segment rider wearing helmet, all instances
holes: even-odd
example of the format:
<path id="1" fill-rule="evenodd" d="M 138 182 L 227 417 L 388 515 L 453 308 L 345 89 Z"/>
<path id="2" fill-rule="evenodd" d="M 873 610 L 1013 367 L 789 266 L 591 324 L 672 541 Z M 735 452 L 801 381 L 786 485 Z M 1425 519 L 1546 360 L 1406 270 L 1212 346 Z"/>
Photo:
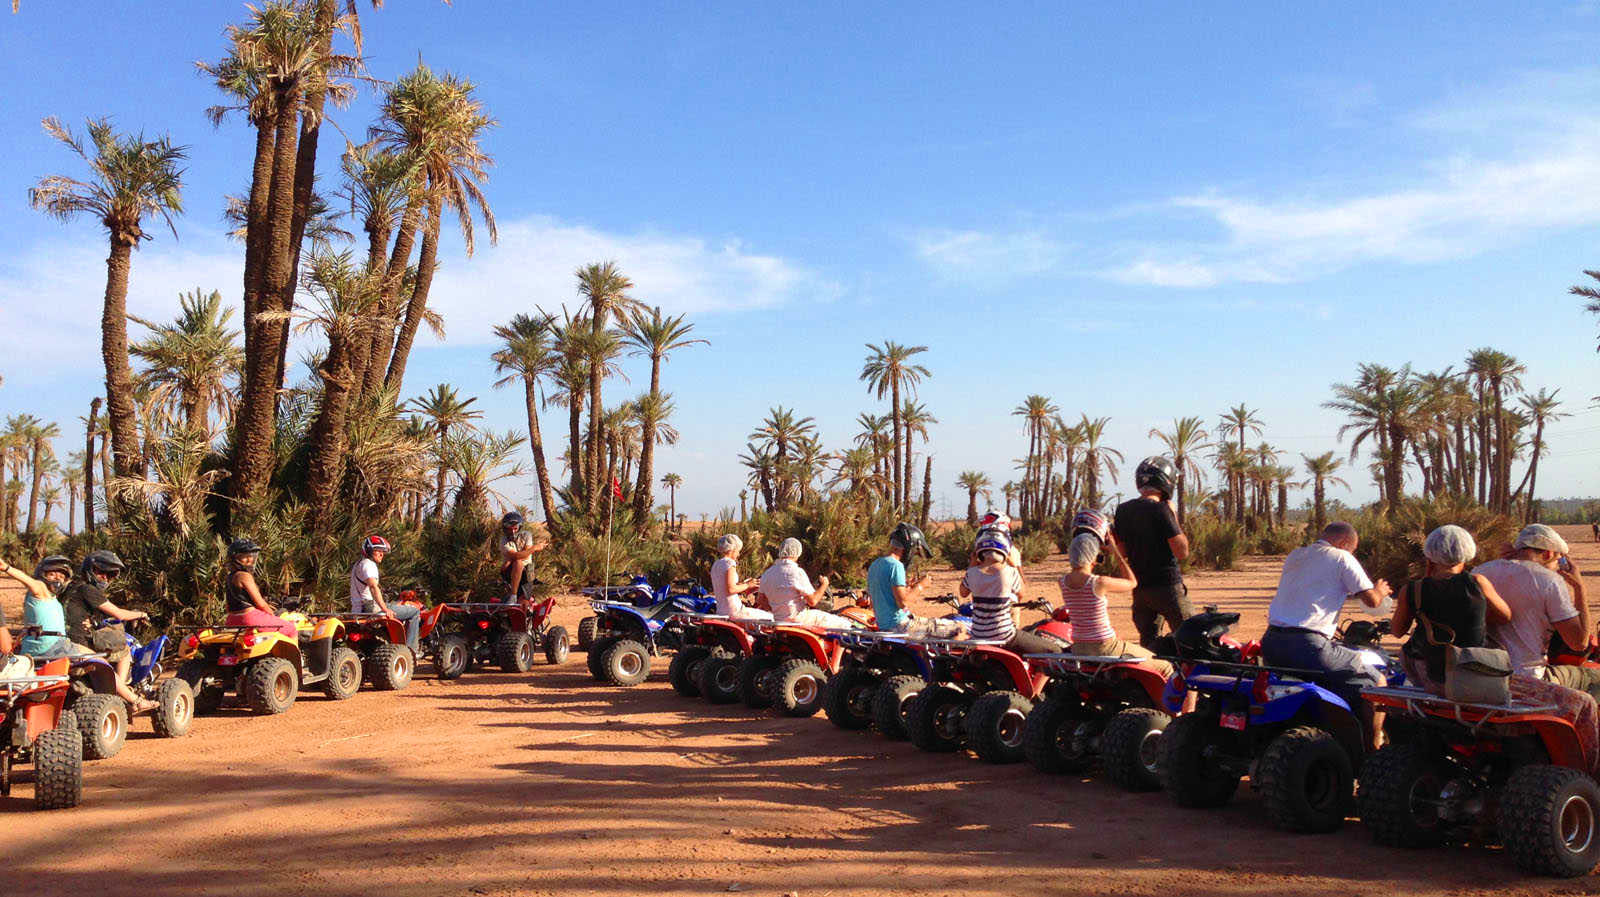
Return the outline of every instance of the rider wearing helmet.
<path id="1" fill-rule="evenodd" d="M 16 650 L 37 660 L 44 660 L 71 654 L 70 643 L 65 636 L 66 628 L 63 607 L 57 596 L 65 589 L 71 578 L 74 569 L 69 558 L 59 555 L 52 555 L 41 560 L 30 576 L 6 562 L 0 560 L 0 575 L 5 575 L 21 584 L 26 592 L 24 600 L 24 625 L 40 632 L 25 634 Z"/>
<path id="2" fill-rule="evenodd" d="M 126 568 L 124 563 L 112 550 L 100 549 L 89 553 L 80 564 L 79 577 L 58 594 L 62 607 L 65 633 L 71 644 L 68 649 L 75 654 L 102 654 L 117 667 L 116 692 L 138 712 L 154 708 L 154 703 L 136 696 L 126 685 L 131 669 L 131 657 L 122 623 L 148 619 L 147 613 L 122 609 L 105 597 L 106 586 Z M 107 618 L 114 621 L 108 625 L 96 625 Z"/>
<path id="3" fill-rule="evenodd" d="M 228 549 L 228 571 L 225 581 L 226 624 L 232 626 L 245 626 L 276 630 L 292 640 L 299 637 L 295 623 L 278 617 L 263 596 L 256 579 L 255 572 L 261 548 L 258 544 L 247 538 L 233 540 Z"/>
<path id="4" fill-rule="evenodd" d="M 971 634 L 972 638 L 1003 642 L 1006 648 L 1021 653 L 1046 653 L 1060 651 L 1064 646 L 1056 640 L 1020 629 L 1019 613 L 1014 604 L 1025 586 L 1019 566 L 1013 562 L 1013 548 L 1009 536 L 1003 530 L 991 529 L 980 533 L 973 545 L 974 562 L 967 570 L 959 586 L 959 593 L 962 598 L 970 598 L 972 603 L 972 623 Z"/>
<path id="5" fill-rule="evenodd" d="M 953 621 L 914 617 L 907 608 L 907 603 L 914 597 L 920 597 L 927 581 L 926 574 L 908 582 L 905 562 L 920 554 L 925 557 L 932 557 L 932 552 L 922 531 L 909 523 L 901 522 L 890 535 L 888 553 L 874 560 L 868 569 L 867 582 L 877 626 L 880 630 L 902 632 L 921 637 L 959 638 L 965 635 L 965 629 Z"/>
<path id="6" fill-rule="evenodd" d="M 531 556 L 543 547 L 535 532 L 524 527 L 524 519 L 520 513 L 513 511 L 506 513 L 501 519 L 498 541 L 498 556 L 502 563 L 501 576 L 507 585 L 507 603 L 528 599 L 532 596 L 534 581 Z"/>
<path id="7" fill-rule="evenodd" d="M 362 557 L 351 567 L 349 600 L 352 614 L 381 613 L 385 618 L 405 622 L 408 645 L 414 653 L 419 649 L 418 641 L 420 629 L 420 608 L 412 604 L 390 605 L 384 599 L 379 581 L 379 566 L 392 548 L 382 536 L 372 535 L 363 540 Z"/>
<path id="8" fill-rule="evenodd" d="M 1172 499 L 1177 487 L 1178 472 L 1174 464 L 1164 457 L 1154 456 L 1142 460 L 1136 469 L 1135 482 L 1140 496 L 1120 504 L 1114 515 L 1113 536 L 1128 559 L 1139 586 L 1133 590 L 1133 620 L 1142 647 L 1151 648 L 1159 634 L 1162 619 L 1174 630 L 1192 613 L 1179 564 L 1189 553 L 1189 543 L 1179 524 Z"/>

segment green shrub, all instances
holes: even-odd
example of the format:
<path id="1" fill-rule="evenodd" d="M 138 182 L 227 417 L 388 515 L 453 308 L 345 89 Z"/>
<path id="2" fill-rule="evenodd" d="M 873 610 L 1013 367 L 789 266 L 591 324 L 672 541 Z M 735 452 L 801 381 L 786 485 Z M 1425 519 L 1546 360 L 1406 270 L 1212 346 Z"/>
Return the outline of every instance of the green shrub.
<path id="1" fill-rule="evenodd" d="M 941 560 L 955 570 L 966 570 L 970 564 L 972 549 L 976 536 L 976 528 L 961 524 L 952 527 L 938 535 L 932 542 L 936 560 Z"/>
<path id="2" fill-rule="evenodd" d="M 1269 555 L 1283 555 L 1309 542 L 1306 527 L 1291 526 L 1273 527 L 1262 530 L 1254 535 L 1254 553 Z"/>
<path id="3" fill-rule="evenodd" d="M 1183 563 L 1185 569 L 1208 569 L 1222 571 L 1235 569 L 1239 557 L 1244 553 L 1246 538 L 1242 530 L 1238 525 L 1210 517 L 1191 516 L 1187 522 L 1186 531 L 1190 544 L 1190 553 Z"/>
<path id="4" fill-rule="evenodd" d="M 1041 562 L 1052 554 L 1056 546 L 1056 540 L 1051 533 L 1042 530 L 1031 532 L 1026 532 L 1017 537 L 1012 544 L 1020 551 L 1023 563 L 1029 565 Z"/>

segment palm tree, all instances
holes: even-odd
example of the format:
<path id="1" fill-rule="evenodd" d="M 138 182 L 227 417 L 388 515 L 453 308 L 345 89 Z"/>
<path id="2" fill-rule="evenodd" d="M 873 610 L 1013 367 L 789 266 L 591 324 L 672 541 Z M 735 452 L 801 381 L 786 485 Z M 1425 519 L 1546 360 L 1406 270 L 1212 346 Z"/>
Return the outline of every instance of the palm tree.
<path id="1" fill-rule="evenodd" d="M 575 272 L 580 298 L 587 305 L 591 336 L 597 339 L 608 332 L 609 317 L 614 313 L 621 315 L 641 308 L 643 304 L 629 294 L 634 284 L 621 270 L 614 260 L 586 265 Z M 603 408 L 601 401 L 601 384 L 606 374 L 605 367 L 591 362 L 589 373 L 589 430 L 587 436 L 587 454 L 580 465 L 585 477 L 584 483 L 593 483 L 599 469 L 600 415 Z M 587 498 L 591 512 L 597 508 L 600 491 L 597 487 L 588 490 Z"/>
<path id="2" fill-rule="evenodd" d="M 856 422 L 861 428 L 854 440 L 858 446 L 868 448 L 874 453 L 874 466 L 881 481 L 887 483 L 893 478 L 884 470 L 891 451 L 891 442 L 888 430 L 893 419 L 886 415 L 876 415 L 864 412 L 857 415 Z"/>
<path id="3" fill-rule="evenodd" d="M 349 146 L 341 160 L 345 179 L 344 194 L 350 203 L 350 215 L 360 221 L 368 239 L 367 270 L 380 275 L 385 272 L 389 239 L 410 199 L 419 192 L 418 168 L 414 154 L 384 149 L 374 139 L 364 144 Z M 393 337 L 392 327 L 380 328 L 374 320 L 365 324 L 366 344 L 356 343 L 358 351 L 351 361 L 362 397 L 376 393 L 387 370 L 383 361 L 374 361 Z M 384 306 L 375 310 L 381 317 L 393 320 L 399 309 Z"/>
<path id="4" fill-rule="evenodd" d="M 631 404 L 632 419 L 638 424 L 639 442 L 639 478 L 633 488 L 649 490 L 652 482 L 644 478 L 651 469 L 656 444 L 672 445 L 678 442 L 679 432 L 667 422 L 676 409 L 670 393 L 654 391 L 640 395 Z M 641 527 L 649 523 L 648 505 L 639 506 L 636 493 L 633 497 L 636 519 Z"/>
<path id="5" fill-rule="evenodd" d="M 1362 364 L 1355 384 L 1334 384 L 1334 400 L 1323 403 L 1324 407 L 1342 411 L 1352 420 L 1339 430 L 1340 439 L 1353 430 L 1356 434 L 1351 451 L 1351 460 L 1355 458 L 1362 442 L 1369 438 L 1377 443 L 1376 457 L 1383 470 L 1382 492 L 1389 516 L 1394 514 L 1402 497 L 1406 461 L 1405 450 L 1415 431 L 1418 404 L 1423 396 L 1422 390 L 1413 379 L 1409 366 L 1394 370 L 1378 365 Z"/>
<path id="6" fill-rule="evenodd" d="M 927 351 L 927 346 L 905 346 L 886 340 L 882 346 L 867 344 L 868 354 L 859 377 L 881 401 L 887 394 L 890 398 L 892 419 L 891 438 L 893 452 L 891 501 L 896 509 L 903 511 L 909 501 L 909 476 L 902 477 L 902 391 L 909 391 L 914 398 L 917 386 L 924 377 L 932 377 L 927 367 L 910 362 L 914 356 Z"/>
<path id="7" fill-rule="evenodd" d="M 687 323 L 684 315 L 664 317 L 660 307 L 653 307 L 648 317 L 637 309 L 628 316 L 623 327 L 623 340 L 635 348 L 634 356 L 649 356 L 651 363 L 650 396 L 660 397 L 660 369 L 670 352 L 696 344 L 710 345 L 708 340 L 688 338 L 694 325 Z M 641 527 L 647 525 L 649 520 L 648 511 L 653 504 L 652 487 L 655 436 L 653 423 L 641 420 L 644 426 L 637 481 L 633 498 L 635 517 Z"/>
<path id="8" fill-rule="evenodd" d="M 1099 508 L 1101 503 L 1099 487 L 1099 477 L 1102 472 L 1114 483 L 1118 479 L 1117 467 L 1125 460 L 1119 451 L 1099 445 L 1110 417 L 1091 419 L 1085 414 L 1078 425 L 1084 435 L 1084 453 L 1082 465 L 1085 503 L 1092 508 Z"/>
<path id="9" fill-rule="evenodd" d="M 67 489 L 68 501 L 68 511 L 67 524 L 69 537 L 76 535 L 77 521 L 77 503 L 82 491 L 84 472 L 83 456 L 81 452 L 74 452 L 69 455 L 68 465 L 61 470 L 61 479 L 63 486 Z"/>
<path id="10" fill-rule="evenodd" d="M 1248 408 L 1246 404 L 1242 403 L 1226 411 L 1220 420 L 1217 432 L 1219 437 L 1225 439 L 1237 436 L 1237 450 L 1241 455 L 1245 453 L 1245 441 L 1249 432 L 1258 435 L 1262 433 L 1262 421 L 1256 417 L 1256 411 Z M 1244 504 L 1242 500 L 1245 484 L 1242 476 L 1229 481 L 1230 492 L 1235 496 L 1234 502 L 1236 521 L 1243 523 Z"/>
<path id="11" fill-rule="evenodd" d="M 669 472 L 663 475 L 660 481 L 662 486 L 669 490 L 669 511 L 670 519 L 678 519 L 675 503 L 676 490 L 683 482 L 682 478 L 679 474 Z"/>
<path id="12" fill-rule="evenodd" d="M 464 427 L 471 430 L 476 428 L 471 422 L 482 417 L 482 412 L 469 407 L 476 401 L 475 396 L 462 400 L 452 385 L 441 383 L 432 389 L 423 397 L 413 400 L 410 407 L 429 421 L 429 431 L 436 441 L 436 450 L 438 463 L 436 479 L 434 517 L 442 516 L 445 492 L 445 482 L 450 459 L 448 441 L 452 430 L 457 427 Z"/>
<path id="13" fill-rule="evenodd" d="M 957 486 L 968 491 L 967 524 L 975 527 L 978 521 L 977 496 L 980 492 L 987 493 L 992 484 L 988 476 L 978 471 L 967 470 L 960 474 L 956 482 Z"/>
<path id="14" fill-rule="evenodd" d="M 1041 516 L 1036 509 L 1042 502 L 1042 486 L 1040 482 L 1039 460 L 1045 441 L 1045 432 L 1053 416 L 1061 410 L 1048 398 L 1042 395 L 1035 394 L 1027 396 L 1023 403 L 1012 411 L 1013 416 L 1022 416 L 1029 441 L 1021 489 L 1020 515 L 1026 520 L 1036 520 Z"/>
<path id="15" fill-rule="evenodd" d="M 458 483 L 455 502 L 455 507 L 472 511 L 479 516 L 486 516 L 490 499 L 497 499 L 504 505 L 504 498 L 491 487 L 501 480 L 522 476 L 525 472 L 520 465 L 511 463 L 523 443 L 523 438 L 510 430 L 502 434 L 488 432 L 480 437 L 468 434 L 451 436 L 446 444 L 444 456 Z"/>
<path id="16" fill-rule="evenodd" d="M 938 424 L 938 419 L 931 414 L 924 405 L 916 402 L 907 402 L 905 407 L 901 410 L 901 424 L 905 439 L 905 458 L 904 481 L 909 504 L 910 485 L 913 481 L 914 440 L 919 437 L 926 443 L 928 436 L 928 425 Z"/>
<path id="17" fill-rule="evenodd" d="M 492 356 L 501 379 L 494 384 L 497 389 L 518 380 L 523 384 L 530 446 L 532 453 L 543 515 L 548 522 L 555 512 L 552 482 L 549 476 L 539 421 L 537 400 L 540 383 L 558 369 L 561 360 L 556 348 L 552 317 L 544 314 L 536 317 L 518 313 L 508 324 L 497 326 L 493 332 L 504 344 Z"/>
<path id="18" fill-rule="evenodd" d="M 93 177 L 87 182 L 56 174 L 41 178 L 29 192 L 30 205 L 64 221 L 85 213 L 96 217 L 106 228 L 110 242 L 101 331 L 114 460 L 119 476 L 136 476 L 139 452 L 133 382 L 128 357 L 126 310 L 132 250 L 149 236 L 142 226 L 147 216 L 159 215 L 176 235 L 171 215 L 182 212 L 181 191 L 186 148 L 174 146 L 166 136 L 150 142 L 142 136 L 117 135 L 108 119 L 89 120 L 87 127 L 90 150 L 59 120 L 47 117 L 43 122 L 45 132 L 71 149 L 87 164 Z"/>
<path id="19" fill-rule="evenodd" d="M 1326 514 L 1325 491 L 1327 485 L 1337 485 L 1349 489 L 1349 484 L 1334 474 L 1344 463 L 1335 457 L 1335 453 L 1330 451 L 1314 457 L 1302 455 L 1306 471 L 1312 477 L 1313 491 L 1313 521 L 1314 529 L 1319 532 L 1327 525 Z"/>
<path id="20" fill-rule="evenodd" d="M 1490 506 L 1503 513 L 1510 511 L 1510 477 L 1512 449 L 1509 423 L 1504 406 L 1505 392 L 1521 390 L 1521 376 L 1527 369 L 1511 355 L 1493 349 L 1480 349 L 1473 353 L 1469 367 L 1488 384 L 1488 391 L 1493 403 L 1495 475 L 1495 486 L 1490 495 Z"/>
<path id="21" fill-rule="evenodd" d="M 1586 311 L 1593 314 L 1600 315 L 1600 291 L 1590 286 L 1577 285 L 1569 288 L 1569 293 L 1589 300 L 1584 306 Z M 1600 280 L 1600 271 L 1585 269 L 1583 273 L 1593 279 Z M 1597 341 L 1597 351 L 1600 351 L 1600 341 Z"/>
<path id="22" fill-rule="evenodd" d="M 1532 455 L 1524 483 L 1527 488 L 1527 500 L 1525 518 L 1526 523 L 1538 522 L 1539 508 L 1536 499 L 1537 471 L 1544 444 L 1542 437 L 1546 424 L 1569 416 L 1556 410 L 1561 404 L 1556 397 L 1560 390 L 1552 391 L 1542 389 L 1536 394 L 1524 394 L 1520 401 L 1535 429 L 1531 447 Z"/>
<path id="23" fill-rule="evenodd" d="M 1002 485 L 1002 492 L 1005 499 L 1005 512 L 1008 517 L 1012 514 L 1013 501 L 1018 491 L 1018 485 L 1013 481 L 1008 481 Z"/>
<path id="24" fill-rule="evenodd" d="M 427 302 L 437 265 L 437 248 L 445 209 L 454 211 L 466 254 L 470 257 L 475 249 L 474 208 L 482 216 L 491 244 L 498 241 L 497 225 L 480 186 L 493 162 L 480 143 L 484 132 L 497 124 L 474 96 L 475 85 L 452 74 L 436 75 L 422 63 L 395 82 L 386 95 L 379 124 L 371 132 L 381 146 L 414 159 L 423 182 L 422 200 L 427 212 L 412 288 L 384 381 L 388 389 L 401 390 L 410 352 L 420 325 L 427 319 Z M 405 268 L 395 269 L 392 258 L 388 276 L 398 289 L 406 274 Z"/>
<path id="25" fill-rule="evenodd" d="M 739 493 L 740 501 L 740 522 L 745 523 L 747 516 L 747 503 L 749 492 L 745 489 L 741 489 Z"/>
<path id="26" fill-rule="evenodd" d="M 757 494 L 769 512 L 775 510 L 774 484 L 777 466 L 771 450 L 758 446 L 753 442 L 748 442 L 746 448 L 746 453 L 739 455 L 737 460 L 750 471 L 748 484 L 757 489 Z"/>
<path id="27" fill-rule="evenodd" d="M 186 427 L 207 431 L 212 408 L 219 410 L 225 422 L 232 414 L 235 393 L 232 387 L 242 368 L 244 354 L 237 341 L 241 333 L 229 327 L 234 309 L 223 307 L 220 290 L 208 294 L 199 289 L 179 295 L 181 313 L 171 324 L 156 324 L 130 314 L 128 318 L 152 331 L 148 336 L 130 346 L 130 353 L 148 365 L 135 380 L 136 387 L 147 392 L 153 401 L 181 414 Z"/>
<path id="28" fill-rule="evenodd" d="M 1185 497 L 1187 478 L 1192 475 L 1196 480 L 1203 481 L 1203 475 L 1192 455 L 1210 446 L 1207 433 L 1203 428 L 1201 419 L 1198 415 L 1174 419 L 1172 430 L 1164 432 L 1154 428 L 1149 431 L 1148 435 L 1159 440 L 1166 448 L 1178 470 L 1177 497 L 1177 507 L 1180 526 L 1186 519 Z"/>
<path id="29" fill-rule="evenodd" d="M 43 478 L 54 462 L 54 454 L 50 441 L 60 435 L 59 427 L 54 423 L 47 423 L 35 421 L 27 428 L 26 435 L 30 457 L 31 484 L 28 501 L 29 505 L 26 530 L 30 533 L 34 531 L 36 520 L 36 503 L 40 494 Z"/>
<path id="30" fill-rule="evenodd" d="M 775 482 L 772 495 L 767 499 L 777 503 L 768 507 L 774 510 L 786 507 L 790 500 L 790 488 L 793 484 L 790 449 L 801 441 L 815 434 L 817 426 L 813 417 L 797 417 L 794 411 L 781 406 L 774 406 L 758 428 L 749 435 L 748 439 L 760 441 L 771 457 Z"/>

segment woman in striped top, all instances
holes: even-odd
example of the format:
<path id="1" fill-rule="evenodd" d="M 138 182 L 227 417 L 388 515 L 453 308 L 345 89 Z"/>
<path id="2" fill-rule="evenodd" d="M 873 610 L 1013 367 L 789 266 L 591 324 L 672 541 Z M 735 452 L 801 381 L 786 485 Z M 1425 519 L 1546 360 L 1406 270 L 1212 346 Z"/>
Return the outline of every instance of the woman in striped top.
<path id="1" fill-rule="evenodd" d="M 1072 636 L 1072 654 L 1091 656 L 1153 658 L 1153 652 L 1118 638 L 1109 618 L 1107 606 L 1110 595 L 1130 596 L 1138 581 L 1114 539 L 1102 543 L 1094 534 L 1084 533 L 1075 537 L 1069 545 L 1068 556 L 1070 571 L 1058 580 L 1064 605 L 1070 621 Z M 1098 576 L 1091 571 L 1103 547 L 1111 552 L 1119 567 L 1120 577 Z M 1152 661 L 1150 665 L 1161 668 L 1163 676 L 1170 677 L 1175 670 L 1166 661 Z"/>
<path id="2" fill-rule="evenodd" d="M 1064 646 L 1054 639 L 1020 629 L 1019 622 L 1020 611 L 1015 607 L 1016 598 L 1021 594 L 1024 584 L 1020 570 L 1012 557 L 1010 540 L 1004 533 L 991 531 L 980 536 L 973 547 L 977 563 L 967 570 L 958 590 L 962 598 L 971 598 L 973 607 L 970 634 L 972 639 L 1000 642 L 1008 649 L 1018 653 L 1050 653 L 1062 651 Z"/>

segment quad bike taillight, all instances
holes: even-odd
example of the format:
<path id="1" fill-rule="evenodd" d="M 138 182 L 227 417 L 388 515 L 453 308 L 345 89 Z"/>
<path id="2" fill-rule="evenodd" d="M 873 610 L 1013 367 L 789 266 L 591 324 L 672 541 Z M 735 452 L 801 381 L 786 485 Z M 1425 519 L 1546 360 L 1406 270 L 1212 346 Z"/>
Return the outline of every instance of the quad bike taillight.
<path id="1" fill-rule="evenodd" d="M 1269 698 L 1268 686 L 1270 679 L 1270 675 L 1268 671 L 1262 669 L 1255 677 L 1252 689 L 1252 698 L 1258 704 L 1264 704 L 1268 702 Z"/>
<path id="2" fill-rule="evenodd" d="M 477 623 L 479 630 L 487 630 L 490 626 L 489 620 L 479 620 Z"/>

